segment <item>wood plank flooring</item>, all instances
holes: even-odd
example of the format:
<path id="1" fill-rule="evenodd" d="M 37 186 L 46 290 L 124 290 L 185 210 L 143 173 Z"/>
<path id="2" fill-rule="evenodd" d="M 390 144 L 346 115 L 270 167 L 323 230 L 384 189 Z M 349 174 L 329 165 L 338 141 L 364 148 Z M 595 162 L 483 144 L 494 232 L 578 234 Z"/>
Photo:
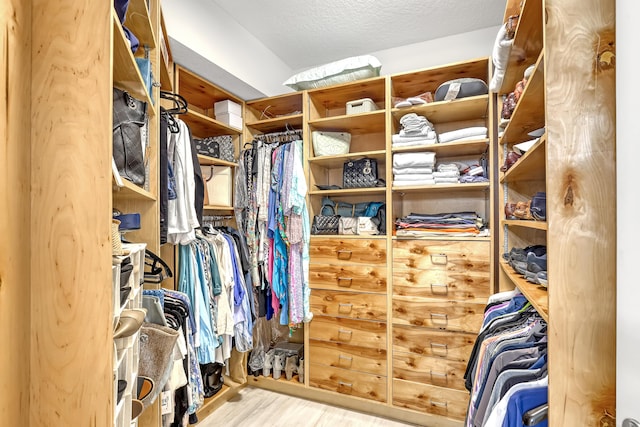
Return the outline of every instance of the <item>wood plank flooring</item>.
<path id="1" fill-rule="evenodd" d="M 210 415 L 198 423 L 198 427 L 217 427 L 221 426 L 230 427 L 236 426 L 249 427 L 288 427 L 294 425 L 305 427 L 363 427 L 391 427 L 414 426 L 414 425 L 390 420 L 324 404 L 254 387 L 245 387 L 235 396 Z"/>

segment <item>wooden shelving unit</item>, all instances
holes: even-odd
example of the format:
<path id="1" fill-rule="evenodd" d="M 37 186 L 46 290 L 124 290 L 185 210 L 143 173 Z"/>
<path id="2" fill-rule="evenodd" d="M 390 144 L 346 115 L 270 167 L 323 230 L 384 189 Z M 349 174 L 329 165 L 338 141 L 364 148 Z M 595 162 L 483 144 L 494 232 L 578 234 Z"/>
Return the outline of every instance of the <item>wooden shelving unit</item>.
<path id="1" fill-rule="evenodd" d="M 502 270 L 510 279 L 514 283 L 515 287 L 519 289 L 540 315 L 548 322 L 549 320 L 549 297 L 547 289 L 540 285 L 534 284 L 527 281 L 518 273 L 514 271 L 510 265 L 504 261 L 500 261 L 500 265 Z"/>

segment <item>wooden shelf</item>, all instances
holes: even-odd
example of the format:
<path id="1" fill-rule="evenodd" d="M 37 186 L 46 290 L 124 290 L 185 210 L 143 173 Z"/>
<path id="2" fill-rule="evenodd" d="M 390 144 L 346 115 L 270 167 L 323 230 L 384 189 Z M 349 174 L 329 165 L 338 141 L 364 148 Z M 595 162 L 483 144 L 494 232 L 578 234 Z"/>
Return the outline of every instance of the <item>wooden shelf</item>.
<path id="1" fill-rule="evenodd" d="M 169 44 L 167 39 L 168 35 L 165 24 L 163 13 L 161 10 L 160 17 L 160 31 L 158 39 L 158 43 L 160 48 L 160 77 L 161 89 L 166 91 L 173 92 L 172 68 L 173 64 L 172 56 Z"/>
<path id="2" fill-rule="evenodd" d="M 511 118 L 505 129 L 504 133 L 500 139 L 500 143 L 514 143 L 532 139 L 527 133 L 545 126 L 545 98 L 544 57 L 543 52 L 541 52 L 534 71 L 528 80 L 523 92 L 514 110 Z"/>
<path id="3" fill-rule="evenodd" d="M 421 237 L 409 236 L 401 236 L 393 235 L 392 240 L 425 240 L 444 241 L 442 240 L 451 241 L 492 241 L 490 236 L 442 236 L 425 236 Z"/>
<path id="4" fill-rule="evenodd" d="M 141 50 L 145 45 L 151 49 L 155 49 L 157 45 L 155 36 L 151 24 L 150 14 L 145 0 L 130 0 L 125 19 L 125 26 L 138 38 Z"/>
<path id="5" fill-rule="evenodd" d="M 357 159 L 363 157 L 373 158 L 377 160 L 379 166 L 385 163 L 386 155 L 386 150 L 377 150 L 373 151 L 350 153 L 343 155 L 325 156 L 313 157 L 309 158 L 309 165 L 317 165 L 328 168 L 334 168 L 343 167 L 344 163 L 352 159 Z"/>
<path id="6" fill-rule="evenodd" d="M 161 87 L 160 85 L 161 90 L 167 91 L 169 92 L 173 92 L 173 84 L 171 80 L 169 69 L 168 69 L 166 64 L 161 57 L 160 64 L 160 81 Z"/>
<path id="7" fill-rule="evenodd" d="M 545 321 L 549 322 L 549 297 L 547 289 L 539 285 L 528 282 L 519 273 L 515 272 L 511 266 L 505 261 L 501 259 L 500 264 L 503 271 L 513 283 L 522 293 L 543 318 Z"/>
<path id="8" fill-rule="evenodd" d="M 263 133 L 267 133 L 279 131 L 282 131 L 288 128 L 301 129 L 303 122 L 303 118 L 302 114 L 296 114 L 294 115 L 286 116 L 246 123 L 247 127 L 254 129 Z"/>
<path id="9" fill-rule="evenodd" d="M 212 413 L 224 403 L 232 398 L 237 395 L 240 390 L 246 386 L 244 385 L 235 386 L 230 387 L 226 384 L 223 384 L 222 389 L 212 397 L 204 399 L 204 402 L 197 412 L 197 416 L 201 422 L 205 418 Z"/>
<path id="10" fill-rule="evenodd" d="M 190 128 L 193 136 L 204 138 L 211 136 L 228 135 L 238 135 L 243 132 L 239 129 L 233 128 L 223 123 L 205 115 L 194 111 L 190 110 L 185 114 L 181 115 L 180 117 Z"/>
<path id="11" fill-rule="evenodd" d="M 541 230 L 548 230 L 548 226 L 546 221 L 524 220 L 503 220 L 502 223 L 503 225 L 534 229 Z"/>
<path id="12" fill-rule="evenodd" d="M 332 190 L 315 190 L 307 192 L 311 196 L 317 195 L 328 196 L 341 196 L 352 195 L 375 194 L 383 194 L 387 191 L 385 187 L 372 187 L 370 188 L 360 188 Z"/>
<path id="13" fill-rule="evenodd" d="M 211 83 L 183 67 L 176 64 L 176 72 L 177 92 L 189 101 L 189 105 L 193 105 L 203 110 L 212 110 L 216 101 L 229 100 L 244 106 L 244 101 L 228 92 Z"/>
<path id="14" fill-rule="evenodd" d="M 231 206 L 226 206 L 210 205 L 205 205 L 202 209 L 209 211 L 220 211 L 231 212 L 235 209 Z"/>
<path id="15" fill-rule="evenodd" d="M 236 163 L 227 161 L 212 157 L 200 154 L 197 155 L 199 162 L 200 165 L 208 165 L 221 166 L 236 167 L 239 165 Z"/>
<path id="16" fill-rule="evenodd" d="M 524 70 L 533 63 L 537 59 L 541 52 L 543 47 L 543 19 L 542 2 L 539 0 L 526 0 L 522 8 L 509 59 L 500 93 L 509 93 L 513 91 L 517 82 L 522 79 Z M 517 14 L 519 8 L 514 6 L 506 13 Z M 505 16 L 505 21 L 508 17 L 509 16 Z"/>
<path id="17" fill-rule="evenodd" d="M 155 116 L 156 110 L 152 102 L 131 50 L 129 44 L 115 11 L 112 8 L 112 17 L 114 34 L 113 37 L 113 85 L 118 88 L 126 91 L 131 95 L 136 98 L 147 103 L 147 109 L 149 116 Z"/>
<path id="18" fill-rule="evenodd" d="M 119 187 L 114 180 L 113 185 L 113 193 L 114 197 L 118 198 L 129 199 L 133 199 L 145 201 L 156 201 L 156 197 L 148 191 L 126 179 L 122 178 L 122 181 L 124 185 L 123 187 Z"/>
<path id="19" fill-rule="evenodd" d="M 488 94 L 447 101 L 435 102 L 424 105 L 407 108 L 393 108 L 391 111 L 393 118 L 398 121 L 406 114 L 413 113 L 424 116 L 432 123 L 440 123 L 469 120 L 488 117 Z"/>
<path id="20" fill-rule="evenodd" d="M 386 77 L 372 77 L 374 78 L 365 79 L 332 86 L 308 90 L 310 110 L 310 119 L 314 121 L 323 118 L 329 118 L 346 114 L 346 103 L 350 101 L 366 98 L 372 99 L 377 106 L 379 110 L 384 112 L 385 104 L 385 95 Z"/>
<path id="21" fill-rule="evenodd" d="M 489 190 L 490 186 L 490 182 L 483 182 L 481 183 L 470 183 L 464 184 L 460 183 L 456 184 L 440 184 L 417 186 L 406 186 L 392 187 L 392 191 L 398 193 L 421 192 L 463 192 L 468 191 Z"/>
<path id="22" fill-rule="evenodd" d="M 520 181 L 544 180 L 546 171 L 546 135 L 543 135 L 537 143 L 535 144 L 504 173 L 500 180 L 501 183 L 508 183 Z"/>
<path id="23" fill-rule="evenodd" d="M 487 149 L 489 145 L 489 139 L 485 138 L 471 141 L 466 141 L 441 143 L 423 146 L 401 147 L 392 148 L 392 153 L 409 152 L 423 152 L 427 151 L 432 152 L 436 152 L 438 157 L 452 157 L 468 155 L 479 155 L 484 153 Z"/>
<path id="24" fill-rule="evenodd" d="M 388 236 L 384 235 L 315 235 L 311 234 L 311 239 L 317 238 L 321 238 L 323 239 L 328 238 L 351 239 L 360 239 L 364 238 L 369 239 L 380 239 L 384 240 Z"/>
<path id="25" fill-rule="evenodd" d="M 376 133 L 385 131 L 385 110 L 379 110 L 375 111 L 348 115 L 343 115 L 313 120 L 310 120 L 308 123 L 312 130 L 339 131 L 347 131 L 353 134 L 365 134 Z"/>

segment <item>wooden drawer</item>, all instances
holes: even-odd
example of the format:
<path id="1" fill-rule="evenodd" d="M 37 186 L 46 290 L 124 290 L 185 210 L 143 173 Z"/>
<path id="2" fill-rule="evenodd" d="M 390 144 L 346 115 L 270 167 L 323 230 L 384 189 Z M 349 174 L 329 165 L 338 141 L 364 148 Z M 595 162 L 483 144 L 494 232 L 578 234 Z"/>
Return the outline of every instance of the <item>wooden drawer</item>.
<path id="1" fill-rule="evenodd" d="M 471 334 L 446 332 L 424 328 L 393 325 L 392 333 L 393 337 L 393 352 L 410 352 L 418 355 L 442 357 L 451 360 L 458 360 L 466 363 L 470 355 L 476 339 L 477 335 Z"/>
<path id="2" fill-rule="evenodd" d="M 386 321 L 387 308 L 385 295 L 326 290 L 312 289 L 310 297 L 310 307 L 315 316 L 317 314 L 338 317 L 345 317 L 357 319 L 375 320 Z"/>
<path id="3" fill-rule="evenodd" d="M 418 326 L 473 333 L 477 333 L 481 326 L 483 320 L 485 304 L 461 302 L 457 301 L 430 301 L 426 299 L 414 297 L 405 297 L 393 296 L 392 300 L 393 314 L 393 323 L 397 324 Z"/>
<path id="4" fill-rule="evenodd" d="M 442 300 L 457 300 L 485 304 L 490 294 L 490 272 L 477 272 L 473 271 L 463 272 L 451 272 L 439 270 L 425 270 L 414 268 L 397 267 L 393 269 L 393 294 L 399 296 L 428 298 Z"/>
<path id="5" fill-rule="evenodd" d="M 387 397 L 386 388 L 387 388 L 386 377 L 374 375 L 337 368 L 311 363 L 309 373 L 309 382 L 310 386 L 349 395 L 382 402 L 386 402 Z"/>
<path id="6" fill-rule="evenodd" d="M 468 407 L 469 399 L 469 393 L 465 391 L 456 390 L 397 379 L 393 379 L 392 388 L 392 402 L 394 406 L 402 407 L 461 420 L 465 418 Z"/>
<path id="7" fill-rule="evenodd" d="M 309 271 L 310 288 L 321 289 L 348 290 L 378 293 L 387 293 L 387 268 L 379 266 L 355 265 L 315 264 L 310 264 Z"/>
<path id="8" fill-rule="evenodd" d="M 451 360 L 440 357 L 427 357 L 415 354 L 394 351 L 393 356 L 393 378 L 399 379 L 461 390 L 465 390 L 465 385 L 464 374 L 466 369 L 467 363 L 462 361 Z"/>
<path id="9" fill-rule="evenodd" d="M 315 340 L 309 340 L 309 363 L 319 364 L 356 371 L 360 371 L 382 376 L 386 376 L 387 363 L 386 359 L 387 353 L 385 349 L 376 349 L 360 347 L 347 344 L 333 343 Z"/>
<path id="10" fill-rule="evenodd" d="M 335 318 L 323 316 L 314 316 L 310 324 L 310 338 L 319 340 L 342 343 L 358 346 L 376 349 L 387 349 L 386 330 L 386 323 L 381 322 L 357 320 L 342 318 Z"/>
<path id="11" fill-rule="evenodd" d="M 347 264 L 357 264 L 386 265 L 386 240 L 382 239 L 350 239 L 328 238 L 314 238 L 311 242 L 309 250 L 311 263 L 326 263 L 342 265 Z"/>
<path id="12" fill-rule="evenodd" d="M 450 274 L 474 272 L 490 275 L 490 242 L 480 241 L 439 241 L 417 240 L 394 240 L 393 245 L 393 269 L 420 269 L 445 271 Z"/>

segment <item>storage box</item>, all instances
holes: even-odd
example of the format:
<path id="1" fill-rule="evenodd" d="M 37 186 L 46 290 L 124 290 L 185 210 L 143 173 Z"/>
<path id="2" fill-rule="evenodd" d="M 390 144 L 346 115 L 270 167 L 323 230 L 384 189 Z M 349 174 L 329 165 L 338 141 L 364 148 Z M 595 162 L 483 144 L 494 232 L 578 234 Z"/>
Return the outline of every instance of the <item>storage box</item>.
<path id="1" fill-rule="evenodd" d="M 376 111 L 378 108 L 371 98 L 367 98 L 350 101 L 346 103 L 346 113 L 347 115 L 367 112 Z"/>
<path id="2" fill-rule="evenodd" d="M 230 100 L 220 101 L 215 103 L 214 106 L 215 116 L 217 117 L 220 115 L 229 113 L 234 114 L 238 116 L 242 116 L 241 106 L 237 103 Z"/>
<path id="3" fill-rule="evenodd" d="M 241 130 L 243 125 L 243 121 L 241 116 L 231 113 L 224 113 L 220 114 L 216 114 L 216 120 L 220 121 L 231 127 Z"/>
<path id="4" fill-rule="evenodd" d="M 205 180 L 205 205 L 222 206 L 232 206 L 232 180 L 231 167 L 223 166 L 201 165 L 203 179 Z"/>

